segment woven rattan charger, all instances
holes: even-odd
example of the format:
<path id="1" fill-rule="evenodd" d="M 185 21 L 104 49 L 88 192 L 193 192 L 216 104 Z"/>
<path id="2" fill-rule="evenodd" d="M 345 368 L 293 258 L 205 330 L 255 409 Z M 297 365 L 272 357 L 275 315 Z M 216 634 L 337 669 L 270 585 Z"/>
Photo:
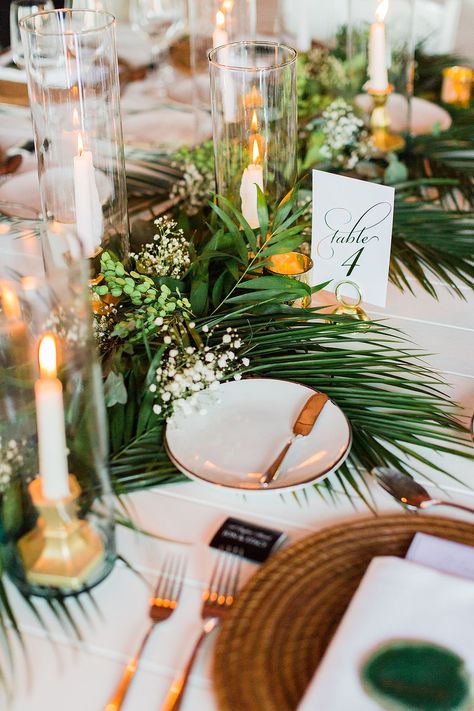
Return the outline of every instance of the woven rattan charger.
<path id="1" fill-rule="evenodd" d="M 229 617 L 225 620 L 217 641 L 213 671 L 219 711 L 294 711 L 315 671 L 330 640 L 372 558 L 381 555 L 404 556 L 415 533 L 419 531 L 474 546 L 474 527 L 471 523 L 439 517 L 410 514 L 402 514 L 358 519 L 325 529 L 300 541 L 273 557 L 250 581 L 240 594 Z"/>

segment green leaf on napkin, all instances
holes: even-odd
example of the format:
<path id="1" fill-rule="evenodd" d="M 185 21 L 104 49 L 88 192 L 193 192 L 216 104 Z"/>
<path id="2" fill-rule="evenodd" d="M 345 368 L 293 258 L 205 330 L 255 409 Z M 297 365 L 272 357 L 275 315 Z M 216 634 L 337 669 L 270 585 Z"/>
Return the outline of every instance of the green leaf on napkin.
<path id="1" fill-rule="evenodd" d="M 470 711 L 471 705 L 470 682 L 463 659 L 449 649 L 428 642 L 412 640 L 394 640 L 377 648 L 364 663 L 360 672 L 362 684 L 367 693 L 380 704 L 382 708 L 392 711 Z"/>

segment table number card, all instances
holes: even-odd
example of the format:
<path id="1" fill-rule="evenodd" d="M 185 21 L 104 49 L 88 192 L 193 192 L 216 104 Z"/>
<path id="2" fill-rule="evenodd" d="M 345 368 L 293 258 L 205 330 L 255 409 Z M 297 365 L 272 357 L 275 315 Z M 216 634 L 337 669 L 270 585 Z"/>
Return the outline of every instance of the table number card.
<path id="1" fill-rule="evenodd" d="M 356 283 L 360 289 L 363 301 L 380 306 L 385 306 L 388 280 L 394 205 L 394 188 L 320 171 L 313 170 L 313 207 L 312 258 L 314 263 L 313 282 L 318 283 L 330 280 L 327 290 L 334 291 L 338 283 L 348 281 Z M 341 285 L 340 290 L 342 295 L 350 297 L 355 295 L 352 285 Z"/>

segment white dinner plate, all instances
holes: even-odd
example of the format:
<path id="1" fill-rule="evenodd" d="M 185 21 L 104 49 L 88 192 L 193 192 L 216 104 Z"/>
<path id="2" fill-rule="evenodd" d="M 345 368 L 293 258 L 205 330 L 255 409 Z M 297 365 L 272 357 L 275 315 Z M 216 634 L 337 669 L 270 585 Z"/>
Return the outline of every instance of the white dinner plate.
<path id="1" fill-rule="evenodd" d="M 343 463 L 349 453 L 352 437 L 350 424 L 341 409 L 331 399 L 327 402 L 310 434 L 296 441 L 285 458 L 279 478 L 264 489 L 259 484 L 260 476 L 272 462 L 292 434 L 292 427 L 304 404 L 314 391 L 308 387 L 288 381 L 269 379 L 248 379 L 221 384 L 218 399 L 206 401 L 206 414 L 181 415 L 179 420 L 168 425 L 165 434 L 165 446 L 171 459 L 178 469 L 190 477 L 210 484 L 237 489 L 268 491 L 296 489 L 326 477 Z M 209 397 L 206 393 L 201 393 L 204 398 Z"/>
<path id="2" fill-rule="evenodd" d="M 26 172 L 13 175 L 0 184 L 0 213 L 13 217 L 28 219 L 41 216 L 41 206 L 38 176 L 37 170 L 33 170 Z"/>
<path id="3" fill-rule="evenodd" d="M 168 150 L 173 150 L 184 145 L 190 146 L 196 143 L 197 120 L 195 112 L 168 108 L 162 108 L 134 114 L 124 114 L 122 118 L 124 137 L 125 142 L 131 145 L 137 145 L 157 148 L 162 147 Z M 210 135 L 212 130 L 209 116 L 200 111 L 200 134 L 205 135 Z"/>

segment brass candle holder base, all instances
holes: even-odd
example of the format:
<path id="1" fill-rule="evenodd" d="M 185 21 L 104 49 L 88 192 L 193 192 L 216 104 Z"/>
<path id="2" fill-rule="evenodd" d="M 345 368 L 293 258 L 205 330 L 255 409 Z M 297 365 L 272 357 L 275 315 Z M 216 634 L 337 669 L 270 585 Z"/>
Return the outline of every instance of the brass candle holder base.
<path id="1" fill-rule="evenodd" d="M 40 478 L 33 480 L 28 487 L 33 503 L 40 513 L 36 527 L 19 539 L 18 546 L 25 570 L 27 579 L 30 584 L 76 590 L 81 588 L 94 570 L 102 563 L 105 553 L 101 537 L 95 532 L 87 521 L 77 518 L 77 503 L 81 489 L 74 475 L 69 475 L 70 495 L 56 501 L 43 498 Z"/>
<path id="2" fill-rule="evenodd" d="M 390 132 L 390 128 L 391 122 L 387 107 L 387 101 L 389 96 L 393 91 L 393 85 L 389 84 L 385 90 L 368 89 L 368 93 L 372 96 L 374 104 L 370 120 L 371 132 L 371 142 L 378 150 L 384 153 L 392 152 L 402 150 L 405 146 L 405 140 L 400 136 Z"/>

